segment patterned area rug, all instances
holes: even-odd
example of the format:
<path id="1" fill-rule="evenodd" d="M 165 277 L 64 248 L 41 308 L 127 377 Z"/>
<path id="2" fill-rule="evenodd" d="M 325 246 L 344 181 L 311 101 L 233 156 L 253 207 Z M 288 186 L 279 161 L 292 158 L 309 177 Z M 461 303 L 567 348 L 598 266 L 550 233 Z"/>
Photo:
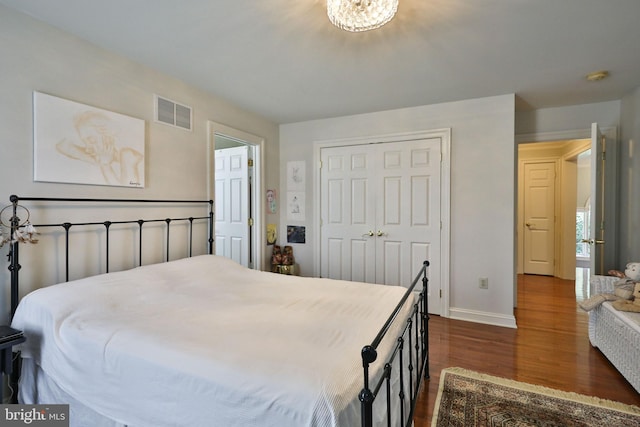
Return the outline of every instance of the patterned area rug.
<path id="1" fill-rule="evenodd" d="M 519 427 L 552 427 L 597 426 L 636 427 L 640 426 L 640 407 L 605 400 L 491 376 L 458 368 L 447 368 L 441 372 L 440 383 L 431 427 L 496 427 L 500 426 Z"/>

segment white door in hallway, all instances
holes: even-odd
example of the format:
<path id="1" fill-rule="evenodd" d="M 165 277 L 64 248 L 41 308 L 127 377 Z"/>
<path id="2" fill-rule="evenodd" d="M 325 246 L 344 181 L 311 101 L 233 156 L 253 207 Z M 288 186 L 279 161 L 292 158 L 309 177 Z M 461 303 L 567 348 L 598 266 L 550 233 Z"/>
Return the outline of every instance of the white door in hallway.
<path id="1" fill-rule="evenodd" d="M 524 246 L 524 274 L 554 275 L 555 242 L 554 238 L 555 228 L 555 162 L 529 162 L 524 164 L 524 228 L 523 232 Z"/>
<path id="2" fill-rule="evenodd" d="M 429 312 L 440 315 L 440 281 L 439 260 L 430 259 L 440 255 L 440 226 L 441 138 L 419 140 L 321 148 L 321 277 L 394 285 L 408 286 L 421 267 L 424 260 L 433 260 L 428 271 L 430 282 Z"/>
<path id="3" fill-rule="evenodd" d="M 249 182 L 248 149 L 247 145 L 230 148 L 215 150 L 215 254 L 230 258 L 245 266 L 249 267 L 249 234 L 250 230 L 249 221 Z"/>
<path id="4" fill-rule="evenodd" d="M 605 205 L 604 201 L 605 193 L 606 159 L 604 155 L 605 151 L 605 141 L 597 123 L 592 123 L 591 148 L 591 168 L 592 172 L 591 177 L 590 219 L 589 228 L 589 237 L 587 240 L 591 247 L 590 254 L 590 267 L 591 275 L 604 275 L 605 265 L 604 255 L 605 253 L 605 224 L 604 217 Z"/>

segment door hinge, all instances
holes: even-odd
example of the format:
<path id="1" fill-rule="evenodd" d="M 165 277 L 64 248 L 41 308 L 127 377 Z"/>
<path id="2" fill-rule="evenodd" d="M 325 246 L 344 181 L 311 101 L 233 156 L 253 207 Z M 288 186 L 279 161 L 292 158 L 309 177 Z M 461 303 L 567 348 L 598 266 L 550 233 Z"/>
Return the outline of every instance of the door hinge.
<path id="1" fill-rule="evenodd" d="M 442 298 L 442 291 L 440 288 L 439 293 L 439 297 Z"/>
<path id="2" fill-rule="evenodd" d="M 322 169 L 323 163 L 323 161 L 319 161 L 319 163 L 318 168 L 321 169 Z"/>
<path id="3" fill-rule="evenodd" d="M 254 225 L 254 221 L 253 218 L 248 218 L 248 226 L 251 227 Z"/>
<path id="4" fill-rule="evenodd" d="M 252 167 L 254 166 L 254 162 L 253 159 L 248 159 L 248 167 Z"/>

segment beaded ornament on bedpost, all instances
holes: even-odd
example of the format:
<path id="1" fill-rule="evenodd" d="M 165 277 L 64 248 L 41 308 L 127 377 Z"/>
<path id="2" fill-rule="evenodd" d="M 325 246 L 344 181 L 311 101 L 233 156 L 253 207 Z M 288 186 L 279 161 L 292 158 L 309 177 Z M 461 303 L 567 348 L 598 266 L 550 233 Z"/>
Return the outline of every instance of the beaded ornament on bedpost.
<path id="1" fill-rule="evenodd" d="M 11 305 L 10 320 L 12 320 L 18 304 L 18 274 L 21 267 L 18 260 L 19 243 L 38 243 L 36 236 L 38 233 L 30 221 L 30 213 L 27 208 L 19 204 L 19 197 L 11 194 L 10 199 L 11 204 L 5 207 L 0 210 L 0 228 L 2 228 L 2 240 L 0 243 L 1 248 L 5 243 L 9 243 L 9 252 L 7 256 L 10 264 L 8 268 L 11 273 Z M 7 223 L 2 220 L 3 213 L 11 207 L 11 216 Z M 26 215 L 26 219 L 22 222 L 18 215 L 19 208 L 23 210 Z"/>

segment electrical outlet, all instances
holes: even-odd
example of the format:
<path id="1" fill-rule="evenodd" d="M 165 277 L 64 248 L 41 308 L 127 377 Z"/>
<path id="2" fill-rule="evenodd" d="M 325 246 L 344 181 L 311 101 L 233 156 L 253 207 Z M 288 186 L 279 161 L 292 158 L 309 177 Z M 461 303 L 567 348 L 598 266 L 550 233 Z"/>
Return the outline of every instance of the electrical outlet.
<path id="1" fill-rule="evenodd" d="M 488 289 L 488 278 L 484 277 L 479 279 L 479 288 L 482 289 Z"/>

